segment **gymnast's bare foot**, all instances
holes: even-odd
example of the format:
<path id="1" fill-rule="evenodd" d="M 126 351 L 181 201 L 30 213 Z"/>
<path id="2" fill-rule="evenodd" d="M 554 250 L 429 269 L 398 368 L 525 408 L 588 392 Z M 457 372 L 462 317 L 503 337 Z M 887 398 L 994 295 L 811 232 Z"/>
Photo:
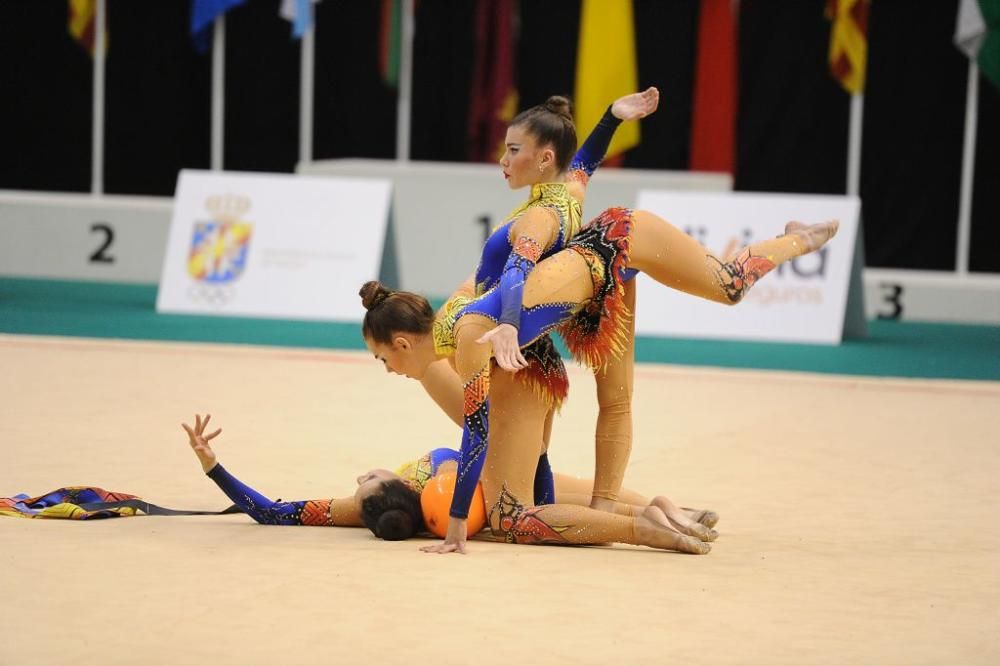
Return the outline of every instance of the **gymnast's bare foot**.
<path id="1" fill-rule="evenodd" d="M 806 248 L 806 252 L 812 252 L 818 250 L 836 234 L 839 228 L 839 221 L 835 220 L 809 225 L 799 222 L 789 222 L 785 228 L 785 235 L 795 234 L 801 238 Z"/>
<path id="2" fill-rule="evenodd" d="M 657 508 L 668 518 L 671 526 L 682 533 L 695 537 L 705 542 L 710 542 L 716 540 L 719 533 L 693 519 L 683 510 L 675 505 L 668 497 L 658 496 L 653 499 L 650 506 Z"/>
<path id="3" fill-rule="evenodd" d="M 707 527 L 714 528 L 721 518 L 715 511 L 709 510 L 702 510 L 685 507 L 682 507 L 682 510 L 687 513 L 690 519 Z"/>
<path id="4" fill-rule="evenodd" d="M 682 534 L 673 529 L 667 528 L 655 521 L 656 513 L 662 511 L 657 507 L 650 506 L 645 509 L 642 515 L 636 518 L 636 537 L 641 544 L 658 548 L 696 554 L 707 554 L 711 549 L 711 545 L 696 538 Z"/>

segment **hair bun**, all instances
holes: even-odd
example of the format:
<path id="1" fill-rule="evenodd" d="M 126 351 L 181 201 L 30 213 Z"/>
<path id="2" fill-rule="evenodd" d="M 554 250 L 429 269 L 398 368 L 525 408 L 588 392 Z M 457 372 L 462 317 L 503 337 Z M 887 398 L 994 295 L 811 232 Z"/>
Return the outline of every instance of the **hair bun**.
<path id="1" fill-rule="evenodd" d="M 380 538 L 387 541 L 399 541 L 408 539 L 416 533 L 416 528 L 410 515 L 401 509 L 391 509 L 383 513 L 379 518 L 376 526 L 375 535 Z"/>
<path id="2" fill-rule="evenodd" d="M 569 98 L 559 95 L 553 95 L 548 98 L 543 105 L 546 110 L 550 112 L 558 115 L 572 122 L 572 104 Z"/>
<path id="3" fill-rule="evenodd" d="M 379 305 L 389 296 L 394 293 L 378 281 L 370 281 L 363 284 L 359 292 L 363 305 L 367 310 L 371 310 Z"/>

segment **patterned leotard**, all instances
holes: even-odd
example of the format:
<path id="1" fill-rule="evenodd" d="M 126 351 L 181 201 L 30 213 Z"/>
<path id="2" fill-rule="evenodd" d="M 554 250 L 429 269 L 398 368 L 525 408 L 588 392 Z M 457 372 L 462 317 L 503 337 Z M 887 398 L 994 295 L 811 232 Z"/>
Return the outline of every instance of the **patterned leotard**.
<path id="1" fill-rule="evenodd" d="M 416 460 L 406 463 L 398 468 L 396 472 L 404 482 L 418 492 L 422 491 L 430 479 L 434 477 L 441 465 L 447 462 L 459 460 L 460 456 L 458 451 L 448 448 L 436 448 Z"/>
<path id="2" fill-rule="evenodd" d="M 492 291 L 499 302 L 500 312 L 494 321 L 509 323 L 519 328 L 523 287 L 525 281 L 537 262 L 565 248 L 581 228 L 582 208 L 580 202 L 571 196 L 565 183 L 554 182 L 533 185 L 530 198 L 507 216 L 506 221 L 494 229 L 485 244 L 475 275 L 475 297 L 481 297 Z M 521 350 L 529 365 L 514 377 L 527 386 L 547 404 L 558 409 L 568 393 L 568 379 L 563 362 L 551 339 L 543 335 L 532 335 L 531 343 Z M 567 179 L 586 185 L 603 158 L 615 130 L 621 121 L 613 116 L 609 108 L 574 156 L 569 168 Z M 514 225 L 523 214 L 536 207 L 553 211 L 558 223 L 556 238 L 546 249 L 527 237 L 511 238 Z M 453 351 L 454 345 L 452 329 L 461 307 L 473 300 L 467 296 L 459 296 L 446 303 L 444 319 L 435 325 L 435 338 L 439 352 Z"/>
<path id="3" fill-rule="evenodd" d="M 466 314 L 480 314 L 498 323 L 509 323 L 517 328 L 522 353 L 530 360 L 528 369 L 518 372 L 516 376 L 535 377 L 536 385 L 544 387 L 539 393 L 555 402 L 553 384 L 559 377 L 565 377 L 565 368 L 547 332 L 571 315 L 575 308 L 568 305 L 560 316 L 546 312 L 540 317 L 522 305 L 524 283 L 538 261 L 567 247 L 578 230 L 579 203 L 570 197 L 565 184 L 551 183 L 533 187 L 531 200 L 512 214 L 513 219 L 497 229 L 488 241 L 476 277 L 476 298 L 458 297 L 448 303 L 433 327 L 435 349 L 439 354 L 448 355 L 456 350 L 455 327 L 459 319 Z M 464 427 L 456 488 L 450 513 L 452 517 L 465 518 L 482 469 L 488 442 L 489 400 L 489 364 L 481 372 L 464 383 Z M 611 114 L 610 109 L 573 160 L 570 177 L 585 184 L 602 158 L 618 121 Z M 533 206 L 549 207 L 555 211 L 560 226 L 555 240 L 548 248 L 529 237 L 510 238 L 514 219 Z M 496 268 L 507 253 L 502 270 Z"/>

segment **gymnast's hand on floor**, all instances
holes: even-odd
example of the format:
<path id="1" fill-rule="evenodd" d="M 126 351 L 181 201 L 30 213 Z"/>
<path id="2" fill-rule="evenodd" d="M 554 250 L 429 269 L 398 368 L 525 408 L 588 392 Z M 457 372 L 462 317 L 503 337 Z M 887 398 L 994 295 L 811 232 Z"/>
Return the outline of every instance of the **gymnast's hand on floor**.
<path id="1" fill-rule="evenodd" d="M 443 554 L 457 551 L 462 554 L 466 554 L 467 526 L 467 521 L 463 519 L 451 517 L 449 523 L 445 540 L 443 542 L 429 546 L 425 546 L 420 549 L 424 552 Z"/>
<path id="2" fill-rule="evenodd" d="M 195 423 L 194 428 L 182 423 L 182 427 L 187 433 L 189 437 L 189 444 L 201 463 L 204 472 L 208 472 L 217 464 L 217 457 L 208 442 L 217 436 L 222 432 L 221 428 L 207 435 L 203 433 L 211 417 L 210 415 L 206 415 L 203 421 L 200 416 L 196 414 Z"/>
<path id="3" fill-rule="evenodd" d="M 659 92 L 657 88 L 651 87 L 642 92 L 630 94 L 620 98 L 613 103 L 611 108 L 612 114 L 617 118 L 624 121 L 642 118 L 651 114 L 657 109 L 659 100 Z"/>
<path id="4" fill-rule="evenodd" d="M 480 343 L 491 343 L 494 357 L 501 368 L 508 371 L 515 372 L 528 366 L 528 363 L 521 353 L 518 341 L 518 329 L 509 324 L 502 323 L 486 333 L 475 342 Z"/>

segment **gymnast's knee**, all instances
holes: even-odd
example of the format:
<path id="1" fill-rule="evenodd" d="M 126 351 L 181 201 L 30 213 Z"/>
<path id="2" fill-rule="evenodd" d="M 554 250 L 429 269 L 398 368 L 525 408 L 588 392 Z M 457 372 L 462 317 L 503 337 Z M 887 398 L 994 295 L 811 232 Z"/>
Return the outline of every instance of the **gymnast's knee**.
<path id="1" fill-rule="evenodd" d="M 624 383 L 620 383 L 615 382 L 613 386 L 598 386 L 597 397 L 598 403 L 601 413 L 606 414 L 613 414 L 626 415 L 631 413 L 632 397 L 632 391 L 631 387 Z"/>

